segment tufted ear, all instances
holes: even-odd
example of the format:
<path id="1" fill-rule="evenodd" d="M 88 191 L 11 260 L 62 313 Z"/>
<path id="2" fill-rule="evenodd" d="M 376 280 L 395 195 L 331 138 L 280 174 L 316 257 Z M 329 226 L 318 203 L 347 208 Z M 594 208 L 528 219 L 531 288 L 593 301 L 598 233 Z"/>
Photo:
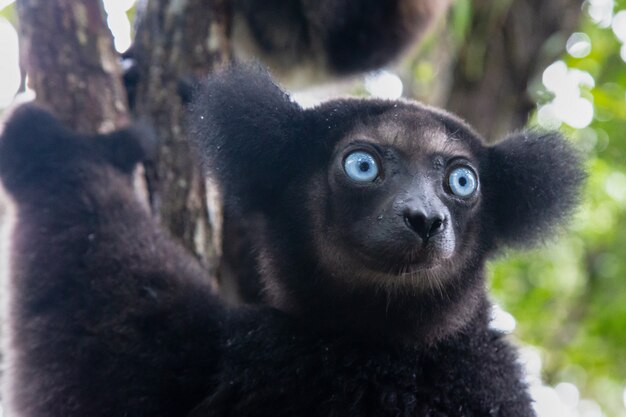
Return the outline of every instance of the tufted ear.
<path id="1" fill-rule="evenodd" d="M 192 135 L 204 157 L 209 174 L 216 178 L 222 186 L 226 198 L 235 200 L 246 209 L 255 209 L 271 205 L 274 199 L 294 171 L 297 162 L 302 156 L 305 136 L 304 114 L 300 106 L 293 102 L 287 94 L 276 85 L 265 70 L 258 66 L 236 66 L 213 75 L 201 84 L 191 108 L 190 123 Z"/>
<path id="2" fill-rule="evenodd" d="M 581 158 L 577 151 L 559 133 L 541 133 L 532 131 L 515 134 L 496 145 L 488 149 L 488 172 L 486 192 L 488 210 L 493 218 L 497 240 L 505 245 L 518 246 L 528 246 L 539 240 L 552 236 L 551 232 L 568 218 L 579 199 L 580 189 L 585 176 Z"/>

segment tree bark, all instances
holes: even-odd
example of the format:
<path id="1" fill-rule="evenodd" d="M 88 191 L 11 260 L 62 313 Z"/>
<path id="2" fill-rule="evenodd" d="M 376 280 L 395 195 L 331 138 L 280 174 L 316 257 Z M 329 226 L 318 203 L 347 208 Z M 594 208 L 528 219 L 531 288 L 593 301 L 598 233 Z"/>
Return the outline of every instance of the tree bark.
<path id="1" fill-rule="evenodd" d="M 146 169 L 153 212 L 167 228 L 201 259 L 214 275 L 218 266 L 221 247 L 220 237 L 222 220 L 221 205 L 212 187 L 207 195 L 204 175 L 186 137 L 184 104 L 178 91 L 181 80 L 203 77 L 229 61 L 229 12 L 226 0 L 172 0 L 144 2 L 138 6 L 135 41 L 132 48 L 132 55 L 138 64 L 138 82 L 133 112 L 136 117 L 149 120 L 156 130 L 161 142 L 155 163 Z"/>
<path id="2" fill-rule="evenodd" d="M 112 36 L 106 24 L 104 10 L 100 0 L 18 0 L 16 4 L 19 20 L 21 61 L 28 74 L 30 85 L 36 93 L 37 101 L 49 109 L 69 127 L 84 133 L 107 132 L 123 126 L 129 122 L 126 95 L 123 87 L 119 59 L 113 48 Z"/>
<path id="3" fill-rule="evenodd" d="M 488 0 L 473 0 L 472 5 L 472 22 L 464 44 L 460 48 L 453 70 L 452 82 L 446 108 L 462 116 L 481 133 L 492 141 L 512 130 L 523 128 L 536 101 L 529 95 L 529 83 L 538 72 L 563 53 L 566 37 L 576 28 L 581 12 L 581 1 L 577 0 L 508 0 L 496 2 Z M 556 36 L 559 42 L 545 42 Z"/>

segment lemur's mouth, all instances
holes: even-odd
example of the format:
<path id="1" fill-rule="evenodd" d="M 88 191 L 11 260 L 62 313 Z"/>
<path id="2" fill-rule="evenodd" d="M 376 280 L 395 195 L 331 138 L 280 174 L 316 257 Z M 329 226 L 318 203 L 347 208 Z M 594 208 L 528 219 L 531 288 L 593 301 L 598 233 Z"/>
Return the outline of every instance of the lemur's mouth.
<path id="1" fill-rule="evenodd" d="M 382 254 L 378 256 L 374 257 L 366 253 L 358 252 L 359 257 L 366 267 L 376 272 L 392 276 L 401 276 L 422 273 L 435 269 L 442 264 L 443 258 L 437 251 L 427 250 L 423 250 L 416 251 L 411 251 L 404 254 L 392 256 Z"/>
<path id="2" fill-rule="evenodd" d="M 390 275 L 402 276 L 406 275 L 410 275 L 427 272 L 437 268 L 440 264 L 437 259 L 430 258 L 420 262 L 406 263 L 402 263 L 394 265 L 390 270 Z"/>

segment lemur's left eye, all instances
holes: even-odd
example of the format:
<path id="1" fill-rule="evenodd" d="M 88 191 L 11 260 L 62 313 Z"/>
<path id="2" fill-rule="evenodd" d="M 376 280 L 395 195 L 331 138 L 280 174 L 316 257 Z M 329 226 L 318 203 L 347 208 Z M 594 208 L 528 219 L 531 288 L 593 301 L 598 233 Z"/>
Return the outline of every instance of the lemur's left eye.
<path id="1" fill-rule="evenodd" d="M 477 181 L 476 176 L 473 171 L 465 167 L 457 167 L 450 172 L 449 177 L 449 186 L 453 194 L 459 197 L 468 197 L 474 193 L 477 188 Z"/>
<path id="2" fill-rule="evenodd" d="M 369 182 L 373 181 L 378 177 L 379 169 L 377 162 L 373 155 L 364 151 L 355 151 L 347 155 L 347 156 L 344 160 L 344 169 L 348 177 L 355 181 L 362 182 Z"/>

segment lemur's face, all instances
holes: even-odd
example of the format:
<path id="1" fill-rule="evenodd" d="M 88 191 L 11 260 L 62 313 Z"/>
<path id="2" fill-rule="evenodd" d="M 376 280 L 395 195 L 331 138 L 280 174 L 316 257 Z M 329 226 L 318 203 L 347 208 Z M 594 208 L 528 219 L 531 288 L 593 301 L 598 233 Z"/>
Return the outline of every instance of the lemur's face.
<path id="1" fill-rule="evenodd" d="M 431 322 L 439 336 L 464 324 L 468 316 L 483 300 L 483 268 L 488 257 L 504 247 L 527 246 L 550 236 L 575 207 L 584 175 L 579 155 L 559 134 L 534 131 L 514 133 L 493 146 L 485 146 L 471 128 L 454 116 L 415 102 L 353 99 L 335 99 L 305 110 L 274 84 L 268 74 L 256 68 L 234 68 L 210 78 L 203 86 L 192 113 L 191 127 L 206 157 L 210 174 L 219 181 L 228 209 L 250 218 L 249 222 L 269 303 L 275 307 L 338 329 L 368 333 L 368 326 L 390 327 L 389 332 L 415 331 L 422 324 Z"/>
<path id="2" fill-rule="evenodd" d="M 466 135 L 454 135 L 431 113 L 421 108 L 394 112 L 394 119 L 385 114 L 356 127 L 337 143 L 327 169 L 325 182 L 322 178 L 312 188 L 316 190 L 323 189 L 322 183 L 326 184 L 324 197 L 316 193 L 309 198 L 313 208 L 317 246 L 322 264 L 335 271 L 343 271 L 341 276 L 357 285 L 363 281 L 385 286 L 438 286 L 458 270 L 454 265 L 464 265 L 476 250 L 480 224 L 478 213 L 481 201 L 481 175 L 477 158 Z"/>

